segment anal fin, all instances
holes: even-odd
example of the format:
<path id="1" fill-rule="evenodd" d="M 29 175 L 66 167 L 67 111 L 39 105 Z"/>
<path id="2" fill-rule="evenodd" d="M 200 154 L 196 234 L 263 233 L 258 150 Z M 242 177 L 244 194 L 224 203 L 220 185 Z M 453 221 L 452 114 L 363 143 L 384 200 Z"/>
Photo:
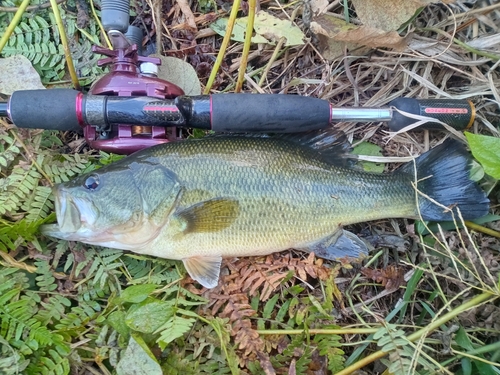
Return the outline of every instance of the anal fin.
<path id="1" fill-rule="evenodd" d="M 368 249 L 365 243 L 356 235 L 346 230 L 340 229 L 334 233 L 334 234 L 308 246 L 300 249 L 301 250 L 309 252 L 314 252 L 316 256 L 322 258 L 330 260 L 337 260 L 344 258 L 362 259 L 368 255 Z"/>
<path id="2" fill-rule="evenodd" d="M 216 287 L 218 283 L 222 258 L 221 256 L 197 256 L 183 259 L 184 266 L 191 277 L 192 278 L 197 281 L 203 286 L 207 288 L 212 288 Z"/>

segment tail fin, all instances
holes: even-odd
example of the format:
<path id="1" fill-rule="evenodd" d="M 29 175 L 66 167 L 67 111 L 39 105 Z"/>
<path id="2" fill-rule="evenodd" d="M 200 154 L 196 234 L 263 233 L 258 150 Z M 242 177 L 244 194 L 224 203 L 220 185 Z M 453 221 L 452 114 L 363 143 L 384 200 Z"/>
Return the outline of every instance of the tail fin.
<path id="1" fill-rule="evenodd" d="M 489 200 L 478 184 L 470 179 L 470 172 L 472 164 L 472 158 L 462 143 L 450 139 L 419 157 L 415 160 L 417 173 L 417 189 L 425 195 L 438 202 L 445 207 L 452 208 L 456 219 L 457 206 L 465 220 L 469 220 L 486 215 L 489 209 Z M 419 194 L 419 207 L 423 219 L 433 221 L 452 221 L 452 213 Z M 403 166 L 401 171 L 414 176 L 415 164 L 411 162 Z"/>

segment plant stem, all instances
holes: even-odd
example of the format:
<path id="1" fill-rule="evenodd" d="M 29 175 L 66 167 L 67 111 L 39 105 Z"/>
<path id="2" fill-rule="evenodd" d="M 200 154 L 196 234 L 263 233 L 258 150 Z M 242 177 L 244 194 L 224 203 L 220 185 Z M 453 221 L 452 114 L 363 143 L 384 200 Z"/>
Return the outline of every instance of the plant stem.
<path id="1" fill-rule="evenodd" d="M 221 64 L 231 37 L 236 19 L 238 11 L 240 6 L 241 0 L 234 0 L 232 7 L 225 34 L 218 54 L 213 68 L 204 91 L 204 95 L 209 93 L 214 81 Z"/>
<path id="2" fill-rule="evenodd" d="M 249 7 L 248 20 L 246 29 L 245 38 L 240 65 L 238 73 L 236 88 L 235 92 L 240 92 L 243 85 L 245 72 L 246 70 L 251 43 L 252 33 L 253 35 L 254 22 L 256 7 L 256 0 L 248 0 Z"/>
<path id="3" fill-rule="evenodd" d="M 58 29 L 63 47 L 64 49 L 67 66 L 75 89 L 79 90 L 80 88 L 79 82 L 74 66 L 66 34 L 62 21 L 58 6 L 56 0 L 50 0 Z"/>
<path id="4" fill-rule="evenodd" d="M 434 321 L 428 326 L 419 330 L 408 336 L 406 339 L 411 342 L 418 340 L 423 336 L 436 329 L 443 324 L 449 321 L 457 316 L 461 313 L 480 304 L 493 298 L 498 298 L 499 296 L 490 292 L 484 292 L 465 303 L 461 305 Z M 380 350 L 368 356 L 339 372 L 335 375 L 347 375 L 352 373 L 357 370 L 358 370 L 372 362 L 387 355 L 389 353 Z"/>
<path id="5" fill-rule="evenodd" d="M 329 335 L 338 334 L 371 334 L 377 332 L 379 328 L 348 328 L 344 329 L 308 329 L 307 333 L 312 334 L 331 334 Z M 261 335 L 292 335 L 301 334 L 306 332 L 306 330 L 300 329 L 296 329 L 282 330 L 276 329 L 278 330 L 256 330 Z"/>
<path id="6" fill-rule="evenodd" d="M 2 51 L 8 40 L 16 27 L 20 21 L 24 12 L 28 5 L 30 1 L 31 0 L 23 0 L 22 4 L 19 7 L 12 20 L 6 30 L 5 30 L 4 34 L 0 40 L 0 52 Z"/>
<path id="7" fill-rule="evenodd" d="M 494 230 L 480 225 L 469 221 L 464 221 L 465 225 L 469 228 L 477 231 L 483 233 L 487 234 L 494 237 L 500 238 L 500 232 Z"/>
<path id="8" fill-rule="evenodd" d="M 493 60 L 496 61 L 500 60 L 500 55 L 483 51 L 472 47 L 456 38 L 452 37 L 453 42 L 460 46 L 470 53 L 474 53 L 480 56 L 482 56 Z M 449 38 L 450 36 L 449 34 L 442 30 L 435 28 L 432 27 L 428 28 L 422 28 L 419 30 L 427 31 L 431 31 Z"/>
<path id="9" fill-rule="evenodd" d="M 93 0 L 90 1 L 91 10 L 95 20 L 99 27 L 109 49 L 113 50 L 113 47 L 107 34 L 101 22 L 100 17 L 98 17 L 93 1 Z"/>

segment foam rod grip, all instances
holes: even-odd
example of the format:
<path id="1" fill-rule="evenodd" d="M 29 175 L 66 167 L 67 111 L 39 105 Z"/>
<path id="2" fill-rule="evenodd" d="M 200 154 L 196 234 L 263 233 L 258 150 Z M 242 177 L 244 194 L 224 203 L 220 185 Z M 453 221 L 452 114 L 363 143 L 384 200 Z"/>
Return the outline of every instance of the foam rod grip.
<path id="1" fill-rule="evenodd" d="M 15 125 L 21 128 L 29 128 L 53 130 L 65 131 L 72 130 L 78 130 L 80 127 L 78 122 L 76 105 L 79 92 L 71 89 L 49 89 L 45 90 L 29 90 L 15 91 L 10 98 L 9 105 L 10 118 Z"/>
<path id="2" fill-rule="evenodd" d="M 464 130 L 468 128 L 473 124 L 475 116 L 475 109 L 473 104 L 469 101 L 465 100 L 443 99 L 427 99 L 397 98 L 388 104 L 402 111 L 421 116 L 431 117 L 444 123 L 458 130 Z M 392 120 L 387 124 L 392 131 L 397 131 L 418 121 L 418 120 L 406 116 L 394 110 Z M 429 122 L 422 125 L 419 129 L 441 129 L 445 128 L 441 124 L 434 122 Z"/>
<path id="3" fill-rule="evenodd" d="M 320 99 L 295 95 L 269 94 L 213 94 L 211 98 L 211 130 L 222 132 L 301 132 L 328 127 L 330 123 L 330 106 L 328 102 Z"/>

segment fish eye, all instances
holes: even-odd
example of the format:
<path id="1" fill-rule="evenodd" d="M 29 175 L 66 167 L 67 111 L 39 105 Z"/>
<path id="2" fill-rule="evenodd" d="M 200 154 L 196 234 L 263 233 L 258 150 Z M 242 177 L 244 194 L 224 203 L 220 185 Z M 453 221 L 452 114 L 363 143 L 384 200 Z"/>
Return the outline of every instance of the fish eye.
<path id="1" fill-rule="evenodd" d="M 99 185 L 99 179 L 97 175 L 92 175 L 88 177 L 87 178 L 83 185 L 85 188 L 91 191 L 94 191 Z"/>

